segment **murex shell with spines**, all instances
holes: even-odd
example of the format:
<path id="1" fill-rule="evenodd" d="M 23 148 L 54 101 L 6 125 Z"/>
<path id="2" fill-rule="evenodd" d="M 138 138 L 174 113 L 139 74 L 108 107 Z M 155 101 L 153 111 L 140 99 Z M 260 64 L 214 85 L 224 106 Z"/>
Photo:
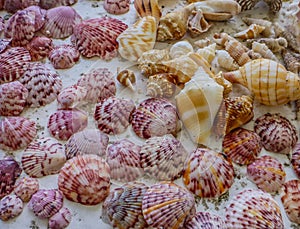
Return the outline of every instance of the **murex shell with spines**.
<path id="1" fill-rule="evenodd" d="M 33 194 L 39 190 L 39 179 L 26 176 L 20 178 L 16 181 L 14 189 L 14 193 L 20 198 L 21 198 L 23 202 L 28 202 L 31 198 Z"/>
<path id="2" fill-rule="evenodd" d="M 23 203 L 21 199 L 17 196 L 13 194 L 6 196 L 0 200 L 0 219 L 3 221 L 7 221 L 16 217 L 22 213 L 23 209 Z"/>
<path id="3" fill-rule="evenodd" d="M 62 207 L 59 211 L 49 218 L 48 225 L 49 228 L 66 228 L 70 223 L 72 218 L 72 214 L 70 210 L 68 208 L 64 207 Z"/>

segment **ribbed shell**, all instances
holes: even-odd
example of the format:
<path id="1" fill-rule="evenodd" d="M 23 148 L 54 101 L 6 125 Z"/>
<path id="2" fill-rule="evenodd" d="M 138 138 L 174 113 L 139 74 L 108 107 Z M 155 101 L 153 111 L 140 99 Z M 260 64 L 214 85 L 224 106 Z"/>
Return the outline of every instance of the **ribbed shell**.
<path id="1" fill-rule="evenodd" d="M 147 89 L 146 94 L 151 97 L 162 97 L 169 98 L 173 96 L 176 90 L 176 86 L 175 81 L 172 77 L 172 74 L 166 73 L 160 73 L 162 74 L 157 74 L 150 76 L 147 82 L 147 86 L 146 84 Z"/>
<path id="2" fill-rule="evenodd" d="M 13 194 L 12 195 L 8 195 L 1 199 L 0 202 L 0 219 L 4 221 L 7 221 L 16 217 L 22 213 L 23 209 L 23 203 L 21 199 L 17 196 Z"/>
<path id="3" fill-rule="evenodd" d="M 127 13 L 129 11 L 130 5 L 130 0 L 105 0 L 104 3 L 103 7 L 108 13 L 117 15 Z"/>
<path id="4" fill-rule="evenodd" d="M 72 218 L 72 214 L 70 210 L 68 208 L 64 207 L 62 207 L 58 212 L 49 218 L 48 225 L 49 229 L 62 229 L 67 227 L 70 223 Z"/>
<path id="5" fill-rule="evenodd" d="M 218 197 L 228 191 L 234 181 L 234 171 L 232 163 L 225 158 L 222 154 L 210 149 L 206 148 L 198 148 L 192 152 L 186 162 L 184 168 L 183 181 L 185 185 L 191 192 L 200 197 Z"/>
<path id="6" fill-rule="evenodd" d="M 132 70 L 126 69 L 118 73 L 116 79 L 117 77 L 118 82 L 124 86 L 129 88 L 134 91 L 135 90 L 134 85 L 136 81 L 136 77 L 134 72 Z"/>
<path id="7" fill-rule="evenodd" d="M 44 37 L 40 36 L 35 36 L 26 46 L 26 48 L 29 52 L 32 60 L 35 61 L 39 61 L 43 59 L 48 56 L 49 52 L 54 48 L 53 43 L 51 38 Z"/>
<path id="8" fill-rule="evenodd" d="M 34 23 L 35 28 L 35 32 L 39 31 L 43 26 L 45 23 L 46 10 L 40 8 L 39 6 L 33 5 L 34 6 L 30 6 L 24 9 L 24 11 L 28 11 L 34 13 L 35 17 L 34 19 L 35 21 L 35 25 Z"/>
<path id="9" fill-rule="evenodd" d="M 197 212 L 195 216 L 189 221 L 184 225 L 186 229 L 226 229 L 226 225 L 222 218 L 220 216 L 213 214 L 209 212 Z"/>
<path id="10" fill-rule="evenodd" d="M 291 162 L 291 163 L 293 167 L 295 172 L 300 179 L 300 143 L 298 142 L 294 148 L 292 153 Z"/>
<path id="11" fill-rule="evenodd" d="M 47 9 L 48 9 L 64 5 L 67 6 L 69 6 L 74 4 L 79 0 L 54 0 L 56 1 L 50 0 L 40 0 L 40 3 L 39 4 L 42 8 Z"/>
<path id="12" fill-rule="evenodd" d="M 74 108 L 79 105 L 83 102 L 86 96 L 87 92 L 86 88 L 77 85 L 73 85 L 68 87 L 67 87 L 62 90 L 61 91 L 58 95 L 57 97 L 58 107 L 60 109 Z"/>
<path id="13" fill-rule="evenodd" d="M 257 38 L 265 29 L 265 27 L 261 25 L 255 24 L 251 24 L 248 28 L 235 34 L 234 37 L 242 39 L 250 39 Z"/>
<path id="14" fill-rule="evenodd" d="M 33 194 L 39 190 L 39 180 L 36 178 L 32 178 L 27 176 L 18 179 L 15 184 L 14 191 L 15 194 L 24 202 L 28 202 L 31 198 Z"/>
<path id="15" fill-rule="evenodd" d="M 172 45 L 170 49 L 169 54 L 172 60 L 173 59 L 174 59 L 187 54 L 194 51 L 193 47 L 189 41 L 185 40 L 181 41 L 179 41 Z"/>
<path id="16" fill-rule="evenodd" d="M 10 37 L 9 39 L 1 38 L 0 41 L 0 53 L 2 53 L 8 48 L 11 41 Z M 1 16 L 0 18 L 0 34 L 1 32 Z M 2 19 L 3 21 L 5 20 L 3 19 Z"/>
<path id="17" fill-rule="evenodd" d="M 55 69 L 67 69 L 73 67 L 80 57 L 80 54 L 78 50 L 72 45 L 61 45 L 55 47 L 49 52 L 48 57 L 50 61 Z"/>
<path id="18" fill-rule="evenodd" d="M 110 185 L 110 171 L 109 167 L 105 161 L 100 157 L 96 155 L 89 154 L 85 155 L 79 155 L 68 160 L 64 166 L 61 170 L 58 177 L 58 187 L 63 193 L 66 198 L 72 201 L 80 203 L 86 205 L 95 205 L 101 202 L 106 198 L 109 193 Z"/>
<path id="19" fill-rule="evenodd" d="M 39 4 L 40 0 L 6 0 L 2 2 L 4 2 L 3 9 L 11 13 L 15 13 L 19 10 L 21 10 L 27 7 L 37 5 Z"/>
<path id="20" fill-rule="evenodd" d="M 200 55 L 210 64 L 211 64 L 216 55 L 216 43 L 212 43 L 214 44 L 211 44 L 205 47 L 201 48 L 196 51 L 196 53 Z"/>

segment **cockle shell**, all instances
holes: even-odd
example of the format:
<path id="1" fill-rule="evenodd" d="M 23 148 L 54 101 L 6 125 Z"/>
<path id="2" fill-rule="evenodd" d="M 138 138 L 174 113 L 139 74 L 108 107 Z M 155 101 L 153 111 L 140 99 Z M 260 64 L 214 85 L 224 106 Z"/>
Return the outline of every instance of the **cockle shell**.
<path id="1" fill-rule="evenodd" d="M 39 182 L 37 178 L 34 178 L 26 176 L 18 179 L 15 184 L 14 191 L 14 192 L 23 202 L 27 202 L 31 199 L 32 195 L 38 191 L 39 189 Z"/>
<path id="2" fill-rule="evenodd" d="M 254 41 L 252 44 L 252 49 L 253 51 L 258 53 L 261 54 L 262 58 L 270 59 L 275 61 L 279 62 L 277 57 L 275 55 L 268 47 L 266 44 L 261 43 Z"/>
<path id="3" fill-rule="evenodd" d="M 63 89 L 58 95 L 57 97 L 58 107 L 60 109 L 74 108 L 78 106 L 85 98 L 87 93 L 87 90 L 83 87 L 77 85 L 73 85 Z"/>
<path id="4" fill-rule="evenodd" d="M 5 0 L 4 2 L 3 9 L 11 13 L 15 13 L 19 10 L 22 10 L 26 8 L 26 7 L 33 6 L 37 6 L 39 4 L 40 0 Z"/>
<path id="5" fill-rule="evenodd" d="M 296 128 L 288 119 L 284 117 L 277 113 L 275 114 L 266 113 L 255 120 L 254 127 L 254 131 L 261 137 L 261 141 L 264 148 L 269 151 L 279 153 L 285 154 L 289 154 L 291 149 L 296 145 L 298 138 Z"/>
<path id="6" fill-rule="evenodd" d="M 236 228 L 271 229 L 283 229 L 284 226 L 281 213 L 280 208 L 278 204 L 269 193 L 264 192 L 260 190 L 248 189 L 244 189 L 236 195 L 233 198 L 228 204 L 225 211 L 225 216 L 226 228 Z"/>
<path id="7" fill-rule="evenodd" d="M 156 137 L 152 137 L 146 140 L 142 146 L 140 153 L 141 159 L 141 164 L 144 169 L 145 173 L 151 177 L 161 180 L 167 181 L 168 180 L 174 180 L 181 176 L 183 171 L 183 165 L 188 155 L 188 153 L 181 143 L 172 135 L 168 134 L 163 136 Z"/>
<path id="8" fill-rule="evenodd" d="M 86 129 L 84 130 L 76 133 L 71 136 L 65 144 L 65 151 L 67 159 L 69 159 L 78 155 L 91 154 L 95 154 L 100 156 L 104 156 L 108 145 L 109 137 L 105 134 L 101 133 L 99 130 L 95 129 Z"/>
<path id="9" fill-rule="evenodd" d="M 145 194 L 148 188 L 145 184 L 137 182 L 127 183 L 118 188 L 113 189 L 105 200 L 102 206 L 102 218 L 103 222 L 109 224 L 113 227 L 123 229 L 138 228 L 143 229 L 148 227 L 142 213 L 142 201 Z"/>
<path id="10" fill-rule="evenodd" d="M 146 95 L 150 96 L 151 97 L 164 97 L 169 98 L 173 96 L 176 90 L 176 82 L 172 74 L 166 73 L 161 73 L 159 74 L 151 75 L 147 81 L 146 90 Z"/>
<path id="11" fill-rule="evenodd" d="M 183 181 L 188 190 L 200 197 L 218 197 L 228 191 L 234 181 L 234 171 L 232 163 L 225 158 L 222 154 L 210 149 L 206 148 L 198 148 L 189 155 L 184 166 Z"/>
<path id="12" fill-rule="evenodd" d="M 16 116 L 20 114 L 23 110 L 26 104 L 26 100 L 28 95 L 28 90 L 18 81 L 13 81 L 13 82 L 1 84 L 0 87 L 0 115 L 3 116 Z"/>
<path id="13" fill-rule="evenodd" d="M 133 101 L 128 99 L 123 99 L 115 97 L 109 97 L 96 104 L 94 115 L 95 121 L 97 126 L 99 130 L 107 134 L 112 134 L 116 135 L 124 132 L 130 124 L 131 120 L 131 114 L 135 109 L 135 105 Z"/>
<path id="14" fill-rule="evenodd" d="M 53 42 L 51 38 L 44 37 L 42 36 L 36 36 L 26 45 L 26 49 L 29 51 L 32 61 L 38 61 L 48 56 L 49 52 L 53 49 Z"/>
<path id="15" fill-rule="evenodd" d="M 66 161 L 66 157 L 65 152 L 63 145 L 56 140 L 51 138 L 42 138 L 34 141 L 29 144 L 23 153 L 21 161 L 22 163 L 22 167 L 26 174 L 32 177 L 41 177 L 58 173 Z"/>
<path id="16" fill-rule="evenodd" d="M 222 218 L 220 216 L 213 214 L 209 212 L 197 212 L 195 216 L 189 221 L 184 225 L 186 229 L 226 229 L 226 225 Z"/>
<path id="17" fill-rule="evenodd" d="M 122 71 L 117 74 L 117 78 L 118 82 L 123 85 L 123 86 L 128 87 L 132 90 L 134 91 L 135 90 L 134 85 L 136 81 L 135 73 L 132 70 L 126 69 Z"/>
<path id="18" fill-rule="evenodd" d="M 292 180 L 288 181 L 284 184 L 280 193 L 282 203 L 289 219 L 289 220 L 298 224 L 300 224 L 300 208 L 299 204 L 300 194 L 300 181 L 298 180 Z"/>
<path id="19" fill-rule="evenodd" d="M 108 147 L 106 154 L 106 161 L 110 168 L 111 174 L 111 178 L 119 181 L 126 182 L 133 181 L 141 177 L 144 173 L 141 163 L 141 157 L 140 152 L 142 147 L 138 145 L 127 139 L 123 139 L 113 143 L 113 144 Z"/>
<path id="20" fill-rule="evenodd" d="M 11 219 L 16 217 L 22 213 L 23 209 L 23 203 L 21 199 L 17 196 L 13 194 L 12 195 L 8 195 L 1 199 L 0 202 L 0 219 L 3 221 L 7 221 Z"/>
<path id="21" fill-rule="evenodd" d="M 82 130 L 86 127 L 88 122 L 88 118 L 87 113 L 83 111 L 78 109 L 71 109 L 67 110 L 58 110 L 50 115 L 47 126 L 48 130 L 53 137 L 60 140 L 68 140 L 73 134 Z"/>
<path id="22" fill-rule="evenodd" d="M 273 38 L 267 38 L 274 36 L 274 29 L 271 21 L 263 19 L 247 17 L 242 17 L 242 19 L 249 27 L 252 24 L 261 25 L 259 26 L 264 26 L 265 28 L 261 33 L 262 35 L 268 39 L 275 39 Z M 263 39 L 265 39 L 264 37 Z"/>
<path id="23" fill-rule="evenodd" d="M 48 190 L 44 189 L 40 189 L 34 194 L 33 194 L 28 204 L 28 208 L 33 211 L 33 212 L 37 217 L 42 219 L 49 218 L 55 214 L 62 208 L 63 204 L 63 194 L 60 190 L 56 189 L 50 189 Z"/>
<path id="24" fill-rule="evenodd" d="M 79 0 L 54 0 L 56 1 L 50 0 L 40 0 L 40 3 L 39 4 L 42 8 L 47 9 L 48 9 L 64 5 L 67 6 L 69 6 L 74 4 Z"/>
<path id="25" fill-rule="evenodd" d="M 132 115 L 132 125 L 133 129 L 137 136 L 144 138 L 149 138 L 155 136 L 162 136 L 166 134 L 171 134 L 176 135 L 177 131 L 177 127 L 178 119 L 177 115 L 176 108 L 173 104 L 168 101 L 164 99 L 153 98 L 149 98 L 141 102 L 137 108 Z"/>
<path id="26" fill-rule="evenodd" d="M 281 54 L 283 58 L 284 63 L 288 71 L 290 71 L 296 74 L 298 74 L 300 69 L 300 62 L 298 58 L 296 57 L 295 56 L 292 52 L 287 50 L 288 49 L 282 49 Z"/>
<path id="27" fill-rule="evenodd" d="M 216 53 L 216 43 L 212 43 L 214 44 L 211 44 L 205 47 L 201 48 L 196 51 L 196 53 L 203 57 L 210 65 L 211 63 L 215 57 Z"/>
<path id="28" fill-rule="evenodd" d="M 72 201 L 80 203 L 86 205 L 95 205 L 100 203 L 106 198 L 109 193 L 110 185 L 110 170 L 108 165 L 100 156 L 89 154 L 84 155 L 79 155 L 70 159 L 66 162 L 64 166 L 61 170 L 58 177 L 58 187 L 63 193 L 66 198 Z"/>
<path id="29" fill-rule="evenodd" d="M 203 33 L 207 32 L 212 25 L 211 23 L 207 22 L 201 10 L 197 10 L 199 11 L 193 12 L 190 16 L 188 20 L 188 25 L 187 23 L 188 30 L 190 33 L 191 37 L 195 37 Z"/>
<path id="30" fill-rule="evenodd" d="M 291 159 L 291 163 L 297 176 L 300 177 L 300 143 L 298 142 L 295 146 L 293 150 Z"/>
<path id="31" fill-rule="evenodd" d="M 35 122 L 31 120 L 24 117 L 16 116 L 11 116 L 13 117 L 8 117 L 0 119 L 0 149 L 9 151 L 11 150 L 15 150 L 20 149 L 25 147 L 33 140 L 36 135 L 37 131 Z"/>
<path id="32" fill-rule="evenodd" d="M 72 217 L 71 211 L 67 208 L 66 207 L 62 207 L 59 211 L 49 218 L 48 224 L 48 228 L 51 229 L 62 229 L 67 227 L 71 221 Z"/>
<path id="33" fill-rule="evenodd" d="M 236 62 L 226 50 L 218 50 L 216 51 L 217 61 L 220 67 L 224 68 L 226 70 L 230 71 L 237 70 L 239 67 L 238 63 Z"/>
<path id="34" fill-rule="evenodd" d="M 73 67 L 80 57 L 80 54 L 78 50 L 72 45 L 61 45 L 55 47 L 49 52 L 48 57 L 50 61 L 55 69 L 65 69 Z"/>
<path id="35" fill-rule="evenodd" d="M 105 0 L 104 3 L 103 7 L 108 13 L 117 15 L 127 13 L 129 11 L 130 5 L 130 0 Z"/>
<path id="36" fill-rule="evenodd" d="M 257 59 L 249 62 L 235 71 L 223 73 L 223 77 L 233 83 L 237 83 L 241 84 L 249 89 L 254 95 L 255 100 L 263 104 L 268 105 L 277 105 L 284 104 L 290 101 L 296 100 L 300 98 L 300 78 L 295 74 L 286 70 L 284 66 L 279 63 L 272 60 L 266 59 Z"/>
<path id="37" fill-rule="evenodd" d="M 265 30 L 265 26 L 263 26 L 256 24 L 251 24 L 248 28 L 235 34 L 234 33 L 234 37 L 242 39 L 251 39 L 256 38 Z"/>
<path id="38" fill-rule="evenodd" d="M 179 41 L 172 45 L 169 52 L 169 55 L 171 59 L 175 59 L 179 57 L 183 56 L 191 52 L 195 52 L 194 51 L 193 47 L 189 41 L 185 40 L 181 41 Z"/>

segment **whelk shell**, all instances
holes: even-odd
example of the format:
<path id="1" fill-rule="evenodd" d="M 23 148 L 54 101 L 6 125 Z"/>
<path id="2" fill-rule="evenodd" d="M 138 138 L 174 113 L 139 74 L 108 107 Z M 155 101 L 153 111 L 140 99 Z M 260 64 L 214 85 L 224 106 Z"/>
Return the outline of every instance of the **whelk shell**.
<path id="1" fill-rule="evenodd" d="M 152 63 L 161 63 L 161 62 L 170 60 L 170 51 L 169 51 L 166 49 L 154 49 L 144 52 L 138 60 L 138 64 L 141 66 L 144 66 L 142 65 L 149 62 Z M 175 45 L 176 47 L 176 44 Z"/>
<path id="2" fill-rule="evenodd" d="M 268 20 L 256 18 L 246 17 L 242 17 L 242 19 L 249 27 L 252 24 L 261 25 L 259 26 L 264 26 L 265 28 L 261 33 L 262 35 L 268 39 L 270 39 L 267 37 L 271 37 L 275 35 L 274 32 L 274 30 L 272 22 Z M 265 39 L 264 37 L 263 39 Z M 274 39 L 273 37 L 272 39 Z"/>
<path id="3" fill-rule="evenodd" d="M 212 42 L 209 38 L 203 38 L 205 39 L 200 39 L 195 41 L 194 44 L 196 47 L 201 48 L 205 47 L 213 43 Z"/>
<path id="4" fill-rule="evenodd" d="M 58 95 L 57 97 L 58 107 L 60 109 L 74 108 L 81 104 L 85 98 L 87 93 L 87 90 L 83 87 L 77 85 L 73 85 L 63 89 Z"/>
<path id="5" fill-rule="evenodd" d="M 288 43 L 286 39 L 282 37 L 277 37 L 279 38 L 261 38 L 253 40 L 248 40 L 246 41 L 251 42 L 255 41 L 261 43 L 266 44 L 271 51 L 275 53 L 280 52 L 288 47 Z"/>
<path id="6" fill-rule="evenodd" d="M 217 61 L 220 67 L 224 68 L 226 70 L 230 71 L 237 70 L 239 67 L 238 63 L 234 60 L 226 50 L 218 50 L 216 51 Z"/>
<path id="7" fill-rule="evenodd" d="M 65 69 L 73 67 L 80 57 L 80 54 L 78 50 L 72 45 L 62 45 L 54 47 L 50 52 L 49 51 L 48 57 L 55 69 Z"/>
<path id="8" fill-rule="evenodd" d="M 23 209 L 23 203 L 21 199 L 17 196 L 13 194 L 12 195 L 8 195 L 1 199 L 0 202 L 0 219 L 4 221 L 7 221 L 11 219 L 16 217 L 22 213 Z"/>
<path id="9" fill-rule="evenodd" d="M 300 143 L 298 142 L 294 148 L 292 153 L 291 162 L 292 165 L 297 176 L 300 177 Z"/>
<path id="10" fill-rule="evenodd" d="M 184 225 L 186 229 L 226 229 L 226 225 L 222 218 L 220 216 L 213 214 L 209 212 L 197 212 L 195 216 L 189 221 Z"/>
<path id="11" fill-rule="evenodd" d="M 277 37 L 281 37 L 285 38 L 288 43 L 288 47 L 297 52 L 298 53 L 300 53 L 300 48 L 297 40 L 295 36 L 289 31 L 278 23 L 274 23 L 274 25 L 275 33 Z"/>
<path id="12" fill-rule="evenodd" d="M 288 71 L 290 71 L 296 74 L 300 73 L 299 72 L 300 66 L 300 62 L 298 58 L 296 57 L 295 56 L 292 52 L 287 50 L 288 49 L 282 49 L 281 54 L 283 58 L 284 63 Z"/>
<path id="13" fill-rule="evenodd" d="M 164 97 L 169 98 L 173 96 L 176 90 L 176 83 L 174 79 L 172 74 L 166 73 L 163 73 L 159 74 L 151 75 L 147 81 L 146 90 L 146 95 L 150 96 L 151 97 Z"/>
<path id="14" fill-rule="evenodd" d="M 185 40 L 181 41 L 179 41 L 172 45 L 170 49 L 169 54 L 170 58 L 173 59 L 177 58 L 181 56 L 183 56 L 191 52 L 195 52 L 194 51 L 193 47 L 189 41 Z"/>
<path id="15" fill-rule="evenodd" d="M 62 229 L 67 227 L 71 221 L 72 217 L 72 215 L 69 209 L 65 207 L 62 207 L 59 211 L 49 218 L 48 225 L 49 229 Z"/>
<path id="16" fill-rule="evenodd" d="M 242 11 L 249 10 L 253 9 L 254 7 L 260 0 L 236 0 L 236 1 L 241 7 L 241 9 Z M 282 0 L 264 0 L 265 3 L 269 6 L 270 10 L 274 13 L 278 12 L 281 8 L 282 4 Z"/>
<path id="17" fill-rule="evenodd" d="M 108 13 L 117 15 L 127 13 L 129 11 L 130 5 L 130 0 L 105 0 L 104 3 L 103 7 Z"/>
<path id="18" fill-rule="evenodd" d="M 265 26 L 263 26 L 256 24 L 251 24 L 247 29 L 239 32 L 234 35 L 234 37 L 242 39 L 251 39 L 256 38 L 265 30 Z"/>
<path id="19" fill-rule="evenodd" d="M 21 178 L 16 181 L 14 189 L 14 193 L 24 202 L 28 202 L 31 198 L 33 194 L 39 190 L 39 182 L 37 178 L 33 178 L 29 177 L 26 176 Z"/>
<path id="20" fill-rule="evenodd" d="M 196 53 L 203 57 L 210 65 L 211 63 L 215 57 L 216 53 L 216 43 L 212 43 L 214 44 L 211 44 L 205 47 L 201 48 L 196 51 Z"/>
<path id="21" fill-rule="evenodd" d="M 269 59 L 279 62 L 277 57 L 275 55 L 268 47 L 266 44 L 261 43 L 254 41 L 252 44 L 252 50 L 257 53 L 259 53 L 262 57 L 263 58 Z"/>
<path id="22" fill-rule="evenodd" d="M 247 62 L 251 61 L 251 59 L 250 57 L 245 50 L 245 49 L 241 43 L 237 41 L 233 40 L 228 40 L 225 44 L 225 49 L 236 62 L 241 66 L 245 65 Z"/>
<path id="23" fill-rule="evenodd" d="M 53 42 L 51 38 L 49 38 L 41 36 L 36 36 L 26 45 L 26 49 L 29 51 L 32 61 L 39 61 L 43 59 L 48 56 L 49 52 L 53 49 Z"/>

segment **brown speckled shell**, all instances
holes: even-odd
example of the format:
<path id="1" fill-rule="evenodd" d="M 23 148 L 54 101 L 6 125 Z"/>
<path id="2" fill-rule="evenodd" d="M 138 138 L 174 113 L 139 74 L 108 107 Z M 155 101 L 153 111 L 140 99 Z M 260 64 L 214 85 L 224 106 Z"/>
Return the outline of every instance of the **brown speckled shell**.
<path id="1" fill-rule="evenodd" d="M 295 146 L 293 150 L 291 159 L 291 163 L 293 167 L 295 172 L 300 179 L 300 142 L 298 142 Z"/>
<path id="2" fill-rule="evenodd" d="M 55 69 L 67 69 L 73 67 L 80 57 L 80 54 L 78 50 L 72 45 L 61 45 L 55 47 L 49 52 L 48 57 L 50 61 Z"/>
<path id="3" fill-rule="evenodd" d="M 58 212 L 49 218 L 48 225 L 49 229 L 61 229 L 65 228 L 70 224 L 72 217 L 71 211 L 67 208 L 66 207 L 62 207 Z"/>
<path id="4" fill-rule="evenodd" d="M 127 13 L 129 11 L 130 5 L 130 0 L 105 0 L 104 3 L 103 7 L 108 13 L 117 15 Z"/>
<path id="5" fill-rule="evenodd" d="M 209 212 L 197 212 L 195 216 L 189 221 L 184 225 L 186 229 L 226 229 L 226 225 L 222 218 L 220 216 L 213 214 Z"/>
<path id="6" fill-rule="evenodd" d="M 26 46 L 26 48 L 29 52 L 32 60 L 35 61 L 39 61 L 43 59 L 48 56 L 49 52 L 54 48 L 53 43 L 51 38 L 44 37 L 40 36 L 35 36 Z"/>
<path id="7" fill-rule="evenodd" d="M 33 194 L 39 190 L 39 180 L 36 178 L 32 178 L 27 176 L 18 179 L 15 184 L 14 191 L 14 192 L 18 197 L 22 199 L 23 202 L 28 202 L 31 198 Z"/>
<path id="8" fill-rule="evenodd" d="M 4 221 L 7 221 L 11 219 L 16 217 L 22 213 L 23 209 L 23 203 L 21 199 L 17 196 L 13 194 L 12 195 L 8 195 L 1 199 L 0 202 L 0 219 Z"/>

